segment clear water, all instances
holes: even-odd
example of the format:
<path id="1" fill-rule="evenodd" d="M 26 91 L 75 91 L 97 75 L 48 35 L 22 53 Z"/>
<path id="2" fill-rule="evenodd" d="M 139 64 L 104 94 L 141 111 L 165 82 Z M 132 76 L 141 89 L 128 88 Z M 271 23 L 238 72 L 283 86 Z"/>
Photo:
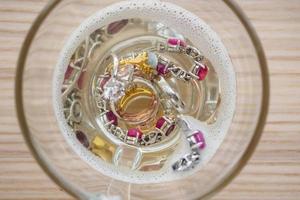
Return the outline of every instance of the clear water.
<path id="1" fill-rule="evenodd" d="M 62 133 L 69 144 L 80 157 L 98 171 L 119 180 L 137 183 L 143 183 L 167 181 L 176 179 L 193 174 L 207 163 L 217 150 L 227 132 L 234 112 L 235 98 L 235 78 L 229 57 L 219 38 L 203 21 L 187 11 L 172 4 L 143 1 L 131 1 L 112 5 L 87 19 L 73 34 L 66 43 L 57 66 L 54 78 L 54 107 Z M 168 83 L 179 95 L 186 106 L 185 111 L 179 115 L 187 121 L 192 129 L 201 130 L 204 134 L 207 146 L 201 153 L 201 161 L 195 168 L 184 172 L 174 172 L 171 167 L 174 162 L 184 155 L 189 152 L 189 147 L 181 127 L 177 127 L 171 136 L 154 145 L 136 147 L 124 143 L 105 129 L 102 122 L 99 118 L 101 114 L 96 100 L 97 81 L 111 61 L 107 58 L 111 52 L 121 57 L 129 53 L 148 49 L 153 45 L 153 41 L 164 41 L 166 37 L 175 37 L 184 39 L 188 44 L 196 47 L 206 56 L 204 62 L 210 69 L 208 75 L 204 81 L 194 81 L 184 82 L 172 77 L 168 78 Z M 164 56 L 188 70 L 191 65 L 191 58 L 167 52 Z M 145 106 L 150 101 L 146 97 L 135 99 L 128 107 L 128 112 L 142 113 Z M 149 117 L 146 129 L 153 126 L 150 119 L 158 117 L 156 115 Z M 128 128 L 126 123 L 121 120 L 119 126 Z M 67 68 L 71 63 L 75 63 L 78 68 Z M 117 26 L 109 26 L 114 22 L 118 21 Z M 79 134 L 74 130 L 80 130 Z"/>

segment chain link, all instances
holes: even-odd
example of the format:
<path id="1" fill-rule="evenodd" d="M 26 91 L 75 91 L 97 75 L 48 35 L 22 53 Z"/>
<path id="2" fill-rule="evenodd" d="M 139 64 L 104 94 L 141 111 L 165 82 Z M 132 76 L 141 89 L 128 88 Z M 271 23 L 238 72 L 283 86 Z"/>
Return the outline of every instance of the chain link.
<path id="1" fill-rule="evenodd" d="M 195 73 L 195 68 L 200 65 L 203 65 L 199 62 L 202 62 L 205 58 L 203 54 L 195 47 L 188 45 L 185 47 L 178 45 L 174 46 L 172 45 L 168 45 L 167 42 L 160 42 L 160 41 L 156 43 L 156 48 L 152 49 L 161 52 L 174 52 L 186 55 L 192 58 L 193 60 L 194 65 L 192 67 L 191 71 L 186 71 L 186 70 L 165 58 L 160 55 L 158 55 L 159 59 L 167 64 L 167 70 L 169 70 L 175 78 L 185 81 L 189 81 L 192 79 L 198 79 L 198 75 L 197 77 Z"/>

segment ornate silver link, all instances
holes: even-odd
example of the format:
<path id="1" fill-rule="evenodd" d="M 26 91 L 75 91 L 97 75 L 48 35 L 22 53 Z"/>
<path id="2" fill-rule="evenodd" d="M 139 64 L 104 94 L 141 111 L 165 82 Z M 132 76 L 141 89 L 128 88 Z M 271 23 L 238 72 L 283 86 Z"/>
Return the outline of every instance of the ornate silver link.
<path id="1" fill-rule="evenodd" d="M 143 135 L 143 136 L 140 143 L 142 146 L 146 146 L 154 144 L 162 140 L 163 138 L 163 134 L 160 132 L 152 132 L 146 135 Z"/>
<path id="2" fill-rule="evenodd" d="M 204 137 L 201 131 L 197 130 L 192 130 L 189 125 L 189 123 L 182 118 L 179 118 L 179 124 L 181 127 L 181 129 L 185 134 L 190 147 L 190 153 L 189 153 L 185 155 L 173 164 L 172 167 L 174 171 L 185 171 L 195 167 L 199 162 L 200 160 L 200 151 L 205 148 L 205 142 Z"/>
<path id="3" fill-rule="evenodd" d="M 174 63 L 170 63 L 172 64 L 169 64 L 168 69 L 174 76 L 175 77 L 178 79 L 180 79 L 186 81 L 190 81 L 192 77 L 191 73 L 178 66 L 177 67 Z"/>
<path id="4" fill-rule="evenodd" d="M 68 124 L 73 128 L 75 123 L 77 123 L 77 124 L 81 122 L 83 114 L 82 111 L 82 107 L 80 99 L 80 95 L 79 97 L 77 90 L 73 90 L 68 96 L 66 101 L 64 103 L 64 114 Z"/>
<path id="5" fill-rule="evenodd" d="M 194 65 L 203 65 L 199 62 L 202 62 L 205 58 L 203 54 L 195 47 L 188 45 L 184 46 L 176 45 L 170 45 L 165 42 L 157 41 L 156 46 L 155 44 L 156 47 L 151 49 L 151 50 L 155 50 L 159 52 L 173 52 L 183 54 L 188 56 L 192 58 L 194 63 Z M 191 70 L 192 71 L 187 71 L 181 67 L 165 58 L 160 55 L 157 56 L 159 57 L 160 61 L 166 64 L 167 68 L 172 74 L 175 78 L 186 81 L 190 81 L 193 77 L 193 79 L 198 79 L 197 74 L 196 76 L 195 71 Z M 194 69 L 194 66 L 191 68 Z M 150 50 L 150 49 L 151 48 L 147 49 Z"/>
<path id="6" fill-rule="evenodd" d="M 200 159 L 200 153 L 197 151 L 192 151 L 191 153 L 187 154 L 184 156 L 179 160 L 172 165 L 173 170 L 176 171 L 184 171 L 189 170 L 193 168 L 199 163 Z"/>
<path id="7" fill-rule="evenodd" d="M 193 58 L 196 62 L 200 62 L 203 61 L 204 57 L 199 50 L 195 47 L 191 46 L 187 46 L 184 50 L 184 53 L 189 56 Z"/>

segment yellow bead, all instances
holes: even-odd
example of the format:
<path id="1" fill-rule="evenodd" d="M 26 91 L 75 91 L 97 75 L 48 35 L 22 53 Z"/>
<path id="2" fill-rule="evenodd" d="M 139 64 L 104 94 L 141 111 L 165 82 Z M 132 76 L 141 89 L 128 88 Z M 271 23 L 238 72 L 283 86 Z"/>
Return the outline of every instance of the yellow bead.
<path id="1" fill-rule="evenodd" d="M 102 138 L 98 136 L 94 136 L 96 137 L 92 140 L 92 149 L 105 149 L 109 151 L 114 152 L 115 149 L 112 144 L 111 144 Z"/>
<path id="2" fill-rule="evenodd" d="M 95 146 L 97 148 L 104 148 L 106 143 L 105 142 L 103 139 L 97 136 L 93 139 L 92 143 L 94 147 Z"/>

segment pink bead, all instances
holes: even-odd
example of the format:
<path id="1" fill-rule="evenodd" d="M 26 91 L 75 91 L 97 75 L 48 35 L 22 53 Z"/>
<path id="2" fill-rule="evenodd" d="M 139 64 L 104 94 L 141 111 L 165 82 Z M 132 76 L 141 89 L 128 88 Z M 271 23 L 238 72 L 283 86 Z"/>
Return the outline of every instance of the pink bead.
<path id="1" fill-rule="evenodd" d="M 162 116 L 161 118 L 159 118 L 156 124 L 156 128 L 161 129 L 164 124 L 166 121 Z"/>
<path id="2" fill-rule="evenodd" d="M 201 131 L 197 131 L 197 132 L 193 134 L 193 136 L 197 144 L 199 144 L 199 149 L 204 149 L 206 145 L 204 137 L 202 132 Z"/>
<path id="3" fill-rule="evenodd" d="M 118 120 L 116 115 L 111 111 L 110 111 L 106 113 L 106 116 L 109 122 L 112 121 L 112 124 L 116 126 L 118 125 Z"/>
<path id="4" fill-rule="evenodd" d="M 127 135 L 127 136 L 136 138 L 141 139 L 142 135 L 142 133 L 139 129 L 135 128 L 132 128 L 128 130 Z"/>
<path id="5" fill-rule="evenodd" d="M 164 75 L 168 73 L 169 71 L 166 67 L 166 65 L 161 63 L 158 63 L 157 68 L 158 75 Z"/>
<path id="6" fill-rule="evenodd" d="M 168 44 L 175 46 L 179 44 L 181 47 L 185 47 L 186 45 L 186 43 L 184 41 L 177 38 L 169 38 L 167 42 L 168 42 Z"/>
<path id="7" fill-rule="evenodd" d="M 159 118 L 156 124 L 156 128 L 161 129 L 162 129 L 162 128 L 165 130 L 166 127 L 167 129 L 165 133 L 166 137 L 167 136 L 171 133 L 172 133 L 172 132 L 175 128 L 175 124 L 170 124 L 170 123 L 165 127 L 164 128 L 162 127 L 167 123 L 168 123 L 164 117 L 160 117 L 162 118 Z"/>
<path id="8" fill-rule="evenodd" d="M 208 71 L 208 67 L 207 66 L 203 64 L 204 65 L 199 66 L 199 68 L 197 74 L 199 80 L 204 80 L 207 75 Z"/>

